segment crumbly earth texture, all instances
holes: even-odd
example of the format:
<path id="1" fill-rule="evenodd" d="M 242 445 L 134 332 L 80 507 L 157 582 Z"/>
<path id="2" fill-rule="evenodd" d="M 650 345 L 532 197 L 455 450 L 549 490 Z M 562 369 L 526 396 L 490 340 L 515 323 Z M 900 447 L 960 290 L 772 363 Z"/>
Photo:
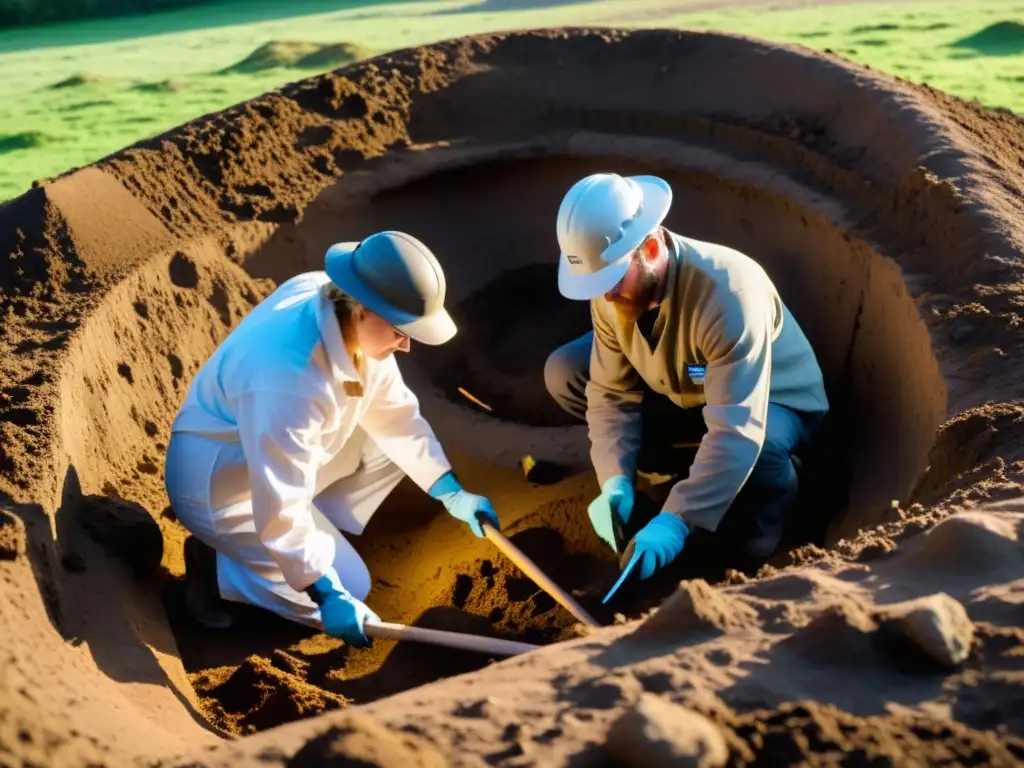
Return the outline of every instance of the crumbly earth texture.
<path id="1" fill-rule="evenodd" d="M 1022 121 L 804 49 L 709 33 L 559 29 L 471 37 L 389 54 L 283 88 L 40 184 L 0 208 L 0 643 L 0 756 L 11 765 L 599 765 L 638 755 L 648 764 L 1015 764 L 1024 760 L 1024 517 L 1019 376 L 1024 132 Z M 375 576 L 370 604 L 387 621 L 525 640 L 545 647 L 508 660 L 387 640 L 364 652 L 240 606 L 230 632 L 200 632 L 181 615 L 182 529 L 162 490 L 162 472 L 171 419 L 198 367 L 246 312 L 286 277 L 321 266 L 326 246 L 385 228 L 405 229 L 429 242 L 445 266 L 461 337 L 448 351 L 418 349 L 400 362 L 466 486 L 492 497 L 508 535 L 606 625 L 588 632 L 485 540 L 476 539 L 407 481 L 387 501 L 355 544 Z M 676 191 L 670 229 L 743 249 L 764 263 L 820 355 L 834 414 L 801 464 L 806 490 L 788 548 L 766 564 L 739 564 L 719 537 L 695 534 L 672 570 L 605 609 L 598 602 L 618 570 L 585 519 L 597 487 L 586 461 L 586 431 L 549 408 L 541 372 L 548 351 L 587 329 L 586 305 L 567 306 L 556 297 L 553 220 L 561 194 L 583 173 L 607 169 L 664 174 Z M 551 481 L 530 482 L 518 462 L 526 454 L 560 468 Z"/>

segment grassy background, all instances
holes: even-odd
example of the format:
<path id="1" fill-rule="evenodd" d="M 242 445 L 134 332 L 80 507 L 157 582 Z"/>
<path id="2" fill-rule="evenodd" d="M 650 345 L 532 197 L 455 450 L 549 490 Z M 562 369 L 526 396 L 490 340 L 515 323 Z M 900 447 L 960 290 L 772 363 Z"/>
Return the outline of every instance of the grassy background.
<path id="1" fill-rule="evenodd" d="M 796 0 L 774 0 L 773 6 L 753 5 L 687 12 L 686 5 L 707 9 L 708 0 L 405 0 L 251 0 L 134 17 L 0 31 L 0 189 L 0 201 L 21 194 L 33 181 L 94 161 L 126 145 L 293 81 L 345 63 L 350 58 L 482 31 L 567 24 L 720 29 L 830 50 L 862 63 L 970 99 L 1024 113 L 1024 24 L 1024 0 L 911 0 L 804 6 Z M 355 48 L 311 63 L 306 56 L 327 44 L 350 42 Z M 261 47 L 278 42 L 239 70 L 233 68 Z"/>

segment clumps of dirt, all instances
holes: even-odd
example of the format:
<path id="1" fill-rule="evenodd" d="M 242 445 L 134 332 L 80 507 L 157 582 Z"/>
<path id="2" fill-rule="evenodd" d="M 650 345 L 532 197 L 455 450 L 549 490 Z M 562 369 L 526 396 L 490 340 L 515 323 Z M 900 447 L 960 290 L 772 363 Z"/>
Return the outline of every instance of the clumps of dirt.
<path id="1" fill-rule="evenodd" d="M 284 653 L 276 653 L 273 658 L 251 656 L 238 667 L 208 670 L 193 676 L 193 683 L 200 696 L 200 701 L 209 719 L 224 731 L 241 735 L 249 734 L 287 722 L 314 716 L 326 711 L 343 707 L 350 703 L 349 699 L 308 683 L 303 676 L 306 664 Z"/>
<path id="2" fill-rule="evenodd" d="M 791 636 L 782 642 L 781 646 L 799 657 L 812 659 L 820 663 L 843 666 L 864 665 L 866 669 L 876 664 L 880 642 L 877 621 L 872 617 L 870 608 L 851 598 L 846 598 L 827 606 L 806 625 L 797 629 Z"/>
<path id="3" fill-rule="evenodd" d="M 756 612 L 736 598 L 713 588 L 704 579 L 682 581 L 677 590 L 668 599 L 637 627 L 633 634 L 636 638 L 647 638 L 678 641 L 685 635 L 713 635 L 740 631 L 757 624 Z"/>
<path id="4" fill-rule="evenodd" d="M 256 49 L 244 59 L 221 70 L 218 74 L 250 74 L 277 68 L 324 69 L 343 66 L 368 57 L 371 53 L 364 47 L 348 42 L 326 44 L 303 41 L 278 40 L 269 42 Z"/>
<path id="5" fill-rule="evenodd" d="M 298 637 L 282 621 L 254 609 L 236 611 L 236 628 L 230 633 L 210 633 L 190 625 L 180 610 L 171 612 L 190 678 L 211 721 L 226 731 L 242 735 L 305 717 L 311 712 L 348 703 L 364 704 L 422 685 L 480 669 L 502 659 L 488 654 L 440 648 L 426 644 L 375 639 L 370 649 L 348 648 L 340 641 L 318 632 Z M 462 564 L 441 561 L 429 582 L 402 593 L 387 604 L 390 612 L 416 617 L 407 623 L 417 627 L 545 645 L 588 635 L 588 629 L 527 578 L 502 554 Z M 557 531 L 531 528 L 513 537 L 523 550 L 538 558 L 547 572 L 564 575 L 566 565 L 586 563 L 586 558 L 566 558 Z M 403 568 L 404 560 L 391 556 L 387 566 L 372 568 L 385 595 L 395 594 L 385 585 L 406 582 L 416 576 Z M 267 655 L 249 655 L 240 663 L 217 663 L 252 646 L 257 632 Z M 593 571 L 593 566 L 576 570 L 576 579 Z M 558 560 L 543 556 L 561 552 L 562 567 L 555 567 Z M 317 690 L 330 694 L 321 701 L 310 692 Z M 273 678 L 273 696 L 267 694 L 269 674 Z M 368 603 L 380 607 L 375 595 L 369 596 Z M 209 651 L 211 645 L 221 649 L 220 655 Z M 371 547 L 370 564 L 376 564 Z M 287 702 L 302 702 L 302 708 Z"/>
<path id="6" fill-rule="evenodd" d="M 546 644 L 561 636 L 573 636 L 578 633 L 572 615 L 530 579 L 509 559 L 498 551 L 492 556 L 475 562 L 475 573 L 457 573 L 451 596 L 451 604 L 472 614 L 487 618 L 496 632 L 530 643 Z M 553 527 L 537 526 L 514 534 L 509 538 L 524 554 L 536 563 L 563 589 L 582 600 L 586 609 L 598 608 L 598 593 L 592 589 L 596 579 L 607 579 L 614 571 L 614 567 L 589 554 L 569 554 L 563 537 Z"/>
<path id="7" fill-rule="evenodd" d="M 833 706 L 806 701 L 786 704 L 774 710 L 757 710 L 739 716 L 727 725 L 743 742 L 731 744 L 730 765 L 850 765 L 899 766 L 913 764 L 942 765 L 1012 765 L 1024 760 L 1024 740 L 970 728 L 959 723 L 909 718 L 883 717 L 856 717 Z"/>

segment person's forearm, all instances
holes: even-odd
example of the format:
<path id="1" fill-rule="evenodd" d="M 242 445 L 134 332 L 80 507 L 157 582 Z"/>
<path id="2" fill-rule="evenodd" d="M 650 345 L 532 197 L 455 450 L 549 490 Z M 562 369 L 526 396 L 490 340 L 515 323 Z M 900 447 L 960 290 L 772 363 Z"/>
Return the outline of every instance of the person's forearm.
<path id="1" fill-rule="evenodd" d="M 687 477 L 674 485 L 661 510 L 677 515 L 689 526 L 714 531 L 724 517 L 733 501 L 746 482 L 759 457 L 764 438 L 763 428 L 754 428 L 745 422 L 743 430 L 713 421 L 698 450 Z"/>
<path id="2" fill-rule="evenodd" d="M 588 429 L 591 446 L 590 456 L 599 484 L 603 485 L 610 477 L 621 474 L 632 480 L 635 474 L 642 441 L 642 415 L 640 402 L 623 402 L 612 404 L 596 401 L 588 404 L 587 417 Z"/>

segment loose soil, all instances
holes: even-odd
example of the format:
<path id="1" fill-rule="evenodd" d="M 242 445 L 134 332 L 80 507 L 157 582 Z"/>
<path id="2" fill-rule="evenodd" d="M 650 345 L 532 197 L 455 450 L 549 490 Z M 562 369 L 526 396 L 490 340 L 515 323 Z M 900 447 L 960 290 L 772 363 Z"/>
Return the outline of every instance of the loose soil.
<path id="1" fill-rule="evenodd" d="M 376 765 L 577 765 L 611 760 L 610 726 L 648 692 L 709 718 L 733 765 L 858 762 L 1011 764 L 1024 759 L 1021 594 L 1024 515 L 1018 501 L 1024 467 L 1019 379 L 1024 130 L 1020 121 L 805 50 L 718 34 L 572 29 L 481 36 L 398 52 L 298 83 L 187 125 L 43 185 L 0 207 L 0 371 L 0 592 L 7 661 L 0 679 L 0 749 L 22 764 L 301 765 L 346 758 Z M 549 647 L 506 661 L 383 640 L 366 652 L 242 607 L 235 630 L 201 632 L 181 616 L 182 530 L 161 488 L 169 422 L 197 369 L 240 318 L 284 278 L 320 266 L 327 245 L 385 228 L 404 229 L 427 241 L 445 265 L 460 336 L 445 349 L 417 349 L 400 363 L 466 485 L 493 498 L 507 534 L 609 626 L 589 634 L 485 541 L 476 539 L 409 483 L 400 486 L 354 543 L 375 577 L 369 602 L 384 620 L 522 639 Z M 554 218 L 561 195 L 581 174 L 607 169 L 662 174 L 676 190 L 670 229 L 742 249 L 764 264 L 819 353 L 834 411 L 804 462 L 805 490 L 789 550 L 763 566 L 738 562 L 723 541 L 695 535 L 673 570 L 606 610 L 597 603 L 618 570 L 586 521 L 586 505 L 597 491 L 587 463 L 586 427 L 569 423 L 547 399 L 541 373 L 547 352 L 587 329 L 586 309 L 557 297 Z M 970 649 L 967 658 L 945 667 L 890 614 L 937 592 L 963 604 L 969 622 L 932 621 L 932 646 Z M 565 470 L 556 482 L 530 482 L 518 462 L 527 454 Z M 458 392 L 460 386 L 491 407 L 483 410 Z"/>

